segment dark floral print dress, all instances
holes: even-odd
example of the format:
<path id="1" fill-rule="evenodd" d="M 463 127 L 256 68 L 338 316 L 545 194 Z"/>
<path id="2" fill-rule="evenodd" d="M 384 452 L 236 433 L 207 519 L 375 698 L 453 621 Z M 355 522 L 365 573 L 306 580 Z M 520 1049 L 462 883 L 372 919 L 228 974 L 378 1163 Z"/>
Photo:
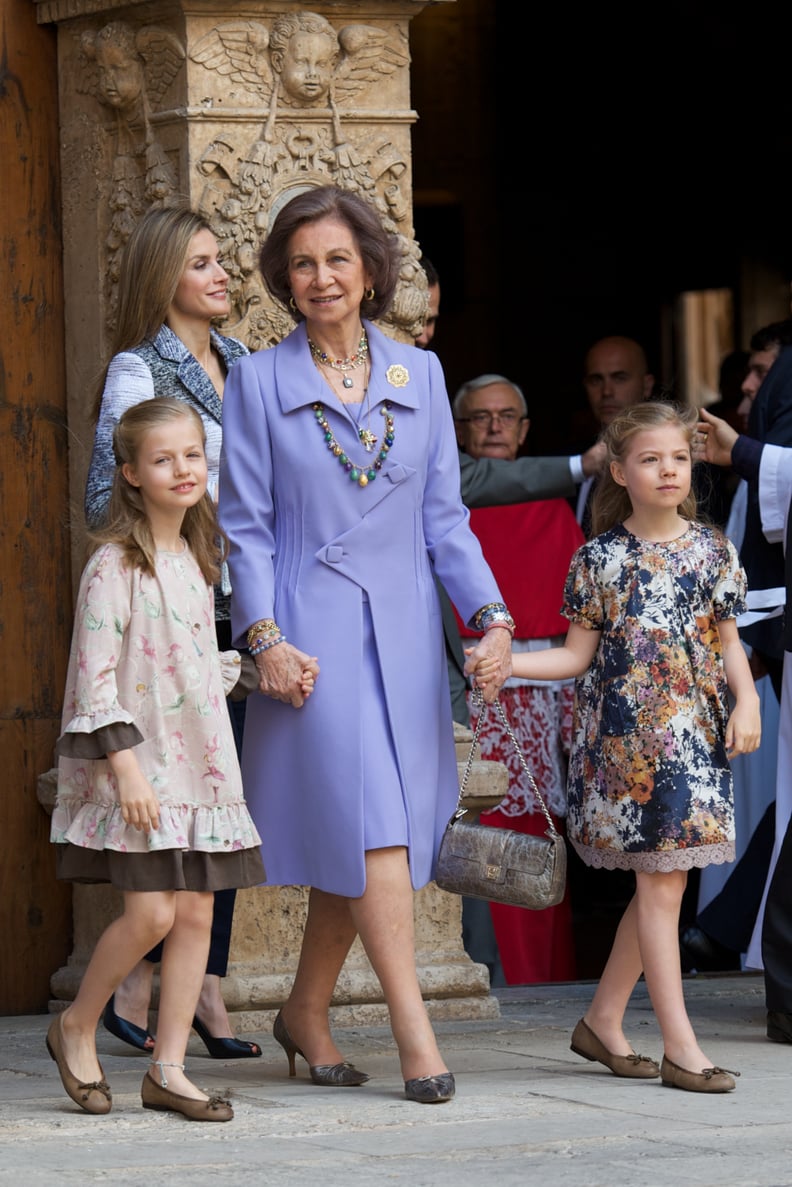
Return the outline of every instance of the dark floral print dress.
<path id="1" fill-rule="evenodd" d="M 590 866 L 648 871 L 687 869 L 735 859 L 732 778 L 724 741 L 729 705 L 718 623 L 745 610 L 746 581 L 733 544 L 719 532 L 693 522 L 679 538 L 662 544 L 636 538 L 621 523 L 584 545 L 574 554 L 565 586 L 563 614 L 571 621 L 602 632 L 599 647 L 587 672 L 576 681 L 572 752 L 568 777 L 568 837 L 584 862 Z"/>

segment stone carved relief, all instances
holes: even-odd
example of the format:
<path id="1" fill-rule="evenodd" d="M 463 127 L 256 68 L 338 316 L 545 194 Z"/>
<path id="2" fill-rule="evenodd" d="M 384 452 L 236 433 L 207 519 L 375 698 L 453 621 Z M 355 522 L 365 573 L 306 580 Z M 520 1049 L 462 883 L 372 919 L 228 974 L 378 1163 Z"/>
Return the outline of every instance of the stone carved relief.
<path id="1" fill-rule="evenodd" d="M 185 51 L 178 39 L 165 29 L 149 26 L 137 29 L 123 21 L 113 21 L 100 28 L 84 31 L 80 37 L 81 57 L 78 90 L 91 95 L 100 103 L 114 112 L 116 148 L 109 199 L 110 225 L 106 240 L 109 297 L 112 308 L 120 252 L 138 218 L 149 206 L 166 204 L 178 190 L 176 173 L 152 128 L 151 117 L 184 61 Z"/>
<path id="2" fill-rule="evenodd" d="M 196 166 L 207 180 L 198 205 L 216 228 L 225 253 L 224 263 L 231 276 L 232 317 L 226 328 L 256 349 L 276 344 L 293 326 L 290 317 L 270 297 L 257 272 L 258 249 L 276 212 L 294 194 L 313 185 L 334 183 L 362 194 L 376 206 L 389 229 L 399 237 L 403 255 L 402 280 L 386 322 L 410 339 L 420 333 L 426 309 L 426 286 L 418 248 L 410 234 L 410 202 L 399 186 L 408 165 L 402 153 L 381 130 L 356 135 L 343 119 L 353 100 L 362 102 L 384 78 L 409 64 L 405 38 L 368 25 L 348 25 L 337 31 L 324 17 L 307 11 L 279 15 L 268 27 L 256 21 L 231 21 L 216 26 L 193 47 L 189 58 L 224 81 L 227 102 L 255 102 L 264 117 L 259 135 L 249 143 L 230 128 L 207 145 Z"/>
<path id="3" fill-rule="evenodd" d="M 402 150 L 381 127 L 380 107 L 371 106 L 378 86 L 410 63 L 405 29 L 349 24 L 338 30 L 323 16 L 304 10 L 276 16 L 268 26 L 255 20 L 231 20 L 216 25 L 191 48 L 188 58 L 206 72 L 206 87 L 199 105 L 203 114 L 233 109 L 237 118 L 222 125 L 194 163 L 205 184 L 194 202 L 215 228 L 230 278 L 231 316 L 223 328 L 256 349 L 276 344 L 294 327 L 291 318 L 269 295 L 257 271 L 258 250 L 276 213 L 292 195 L 310 186 L 333 183 L 360 193 L 377 207 L 387 228 L 398 236 L 402 252 L 401 282 L 385 325 L 410 340 L 419 334 L 425 317 L 427 294 L 419 247 L 411 237 L 409 197 L 400 186 L 409 165 Z M 156 134 L 152 117 L 185 62 L 185 48 L 173 33 L 155 26 L 136 27 L 120 19 L 81 33 L 78 89 L 114 112 L 115 155 L 108 198 L 109 226 L 106 238 L 108 323 L 113 323 L 120 253 L 140 215 L 152 205 L 163 205 L 188 191 L 186 180 L 179 178 Z M 259 130 L 251 141 L 249 127 L 259 122 Z M 238 119 L 248 109 L 251 119 Z"/>

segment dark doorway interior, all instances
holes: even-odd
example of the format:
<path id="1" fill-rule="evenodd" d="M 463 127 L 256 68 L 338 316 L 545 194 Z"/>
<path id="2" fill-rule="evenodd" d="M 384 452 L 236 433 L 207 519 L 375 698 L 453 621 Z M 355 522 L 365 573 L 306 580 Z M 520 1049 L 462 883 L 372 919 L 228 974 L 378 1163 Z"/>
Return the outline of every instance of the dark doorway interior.
<path id="1" fill-rule="evenodd" d="M 579 376 L 586 347 L 603 334 L 621 333 L 642 341 L 658 380 L 673 391 L 678 378 L 672 322 L 675 298 L 684 291 L 725 287 L 734 294 L 734 345 L 744 347 L 758 325 L 788 315 L 792 254 L 788 190 L 792 141 L 788 63 L 789 19 L 711 3 L 644 6 L 544 7 L 505 0 L 459 0 L 426 8 L 411 24 L 413 103 L 420 117 L 413 134 L 416 237 L 440 271 L 443 303 L 434 345 L 446 370 L 449 392 L 475 374 L 496 371 L 515 379 L 527 394 L 532 421 L 529 450 L 536 454 L 574 452 L 591 444 Z M 632 875 L 588 870 L 572 856 L 569 871 L 578 922 L 580 976 L 598 977 L 624 905 L 632 892 Z M 772 314 L 752 323 L 746 311 L 772 308 Z M 777 289 L 756 296 L 763 283 Z"/>

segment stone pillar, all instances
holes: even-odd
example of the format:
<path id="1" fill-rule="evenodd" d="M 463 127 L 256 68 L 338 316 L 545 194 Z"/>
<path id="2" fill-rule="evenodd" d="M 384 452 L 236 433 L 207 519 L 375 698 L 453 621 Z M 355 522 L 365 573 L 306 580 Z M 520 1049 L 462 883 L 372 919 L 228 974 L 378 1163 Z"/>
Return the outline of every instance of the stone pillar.
<path id="1" fill-rule="evenodd" d="M 413 235 L 410 130 L 416 117 L 409 104 L 408 23 L 425 5 L 415 0 L 360 0 L 315 4 L 310 12 L 287 0 L 277 3 L 246 0 L 105 0 L 37 0 L 38 21 L 57 23 L 62 180 L 67 377 L 72 503 L 80 509 L 93 438 L 92 404 L 114 314 L 119 256 L 134 224 L 147 208 L 183 199 L 208 217 L 217 233 L 231 280 L 232 313 L 221 328 L 255 349 L 275 344 L 293 327 L 291 321 L 271 299 L 257 272 L 257 251 L 275 214 L 291 195 L 313 185 L 335 183 L 360 192 L 374 204 L 403 245 L 402 281 L 383 329 L 411 342 L 423 324 L 427 287 Z M 73 546 L 74 577 L 80 575 L 83 540 L 78 521 Z M 305 60 L 316 63 L 307 79 Z"/>
<path id="2" fill-rule="evenodd" d="M 231 279 L 232 314 L 222 328 L 255 349 L 274 345 L 292 326 L 266 292 L 256 270 L 257 250 L 280 206 L 303 188 L 332 182 L 360 192 L 374 204 L 403 245 L 401 284 L 383 329 L 410 342 L 423 326 L 426 283 L 413 233 L 410 128 L 416 117 L 409 104 L 408 22 L 425 6 L 418 0 L 360 0 L 314 4 L 310 12 L 293 3 L 252 3 L 248 0 L 105 0 L 37 0 L 37 20 L 57 24 L 62 166 L 65 307 L 71 502 L 80 509 L 93 438 L 91 406 L 114 315 L 119 256 L 132 228 L 145 209 L 181 198 L 206 215 L 216 230 Z M 241 1029 L 260 1029 L 288 994 L 299 951 L 308 893 L 302 888 L 260 888 L 239 893 L 225 998 Z M 415 896 L 418 973 L 434 1018 L 498 1016 L 485 968 L 469 960 L 461 944 L 461 901 L 430 885 Z M 119 897 L 110 887 L 74 887 L 74 950 L 67 964 L 52 976 L 52 995 L 61 1002 L 73 998 L 98 936 L 118 910 Z M 336 1023 L 387 1021 L 379 985 L 358 942 L 340 977 L 334 1007 Z M 490 763 L 475 767 L 468 793 L 490 807 L 505 794 L 506 769 Z M 73 570 L 79 577 L 83 542 L 78 520 L 73 541 Z M 40 780 L 42 800 L 52 793 L 51 774 Z M 309 80 L 301 66 L 310 57 L 317 65 Z M 465 751 L 471 737 L 463 733 L 457 744 Z"/>

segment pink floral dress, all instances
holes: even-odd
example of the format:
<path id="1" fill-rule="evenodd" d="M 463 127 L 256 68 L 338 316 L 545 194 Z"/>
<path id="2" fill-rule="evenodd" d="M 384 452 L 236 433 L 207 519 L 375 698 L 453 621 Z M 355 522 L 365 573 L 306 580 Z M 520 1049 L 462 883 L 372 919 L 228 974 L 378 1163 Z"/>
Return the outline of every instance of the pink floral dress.
<path id="1" fill-rule="evenodd" d="M 217 653 L 212 592 L 187 546 L 180 554 L 159 552 L 154 577 L 128 565 L 117 545 L 100 546 L 85 568 L 79 589 L 58 752 L 58 794 L 51 825 L 51 841 L 91 850 L 110 850 L 127 855 L 166 850 L 199 851 L 211 857 L 252 850 L 251 885 L 263 880 L 258 834 L 244 800 L 241 777 L 225 696 L 240 675 L 238 652 Z M 133 746 L 142 770 L 160 800 L 160 827 L 148 834 L 124 823 L 106 751 Z"/>

